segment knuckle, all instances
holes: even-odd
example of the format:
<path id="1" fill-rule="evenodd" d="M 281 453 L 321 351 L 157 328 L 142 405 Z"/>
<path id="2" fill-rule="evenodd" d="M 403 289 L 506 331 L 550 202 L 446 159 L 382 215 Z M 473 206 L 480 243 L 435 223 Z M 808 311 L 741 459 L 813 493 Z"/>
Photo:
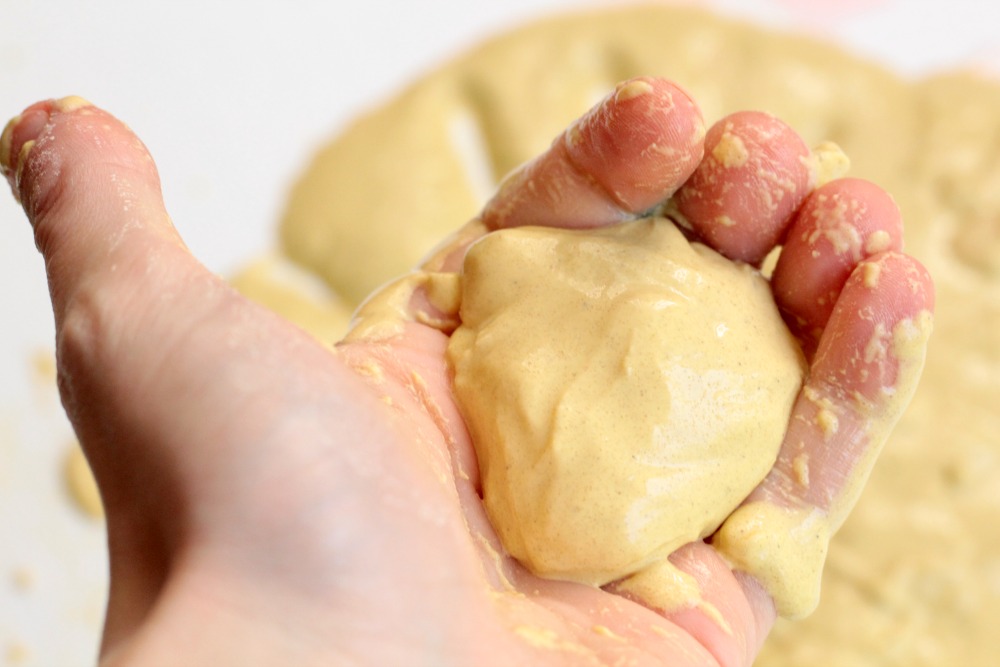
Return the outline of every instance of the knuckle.
<path id="1" fill-rule="evenodd" d="M 67 390 L 72 390 L 78 380 L 96 375 L 100 369 L 106 367 L 109 356 L 116 347 L 115 315 L 107 290 L 78 288 L 66 301 L 57 322 L 56 347 L 60 378 Z"/>

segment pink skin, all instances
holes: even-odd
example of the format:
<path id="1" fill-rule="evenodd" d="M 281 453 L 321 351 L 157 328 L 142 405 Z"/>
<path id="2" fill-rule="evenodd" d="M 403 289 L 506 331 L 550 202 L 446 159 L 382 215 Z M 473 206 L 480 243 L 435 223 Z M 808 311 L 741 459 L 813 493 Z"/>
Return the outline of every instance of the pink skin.
<path id="1" fill-rule="evenodd" d="M 749 665 L 774 620 L 773 602 L 751 576 L 730 572 L 708 542 L 686 545 L 670 559 L 700 583 L 703 599 L 717 608 L 733 631 L 729 635 L 697 608 L 668 615 L 608 590 L 538 579 L 504 554 L 481 506 L 474 451 L 450 394 L 443 330 L 412 322 L 392 341 L 341 345 L 333 354 L 297 329 L 239 296 L 188 254 L 164 211 L 156 169 L 141 143 L 117 119 L 91 106 L 65 113 L 48 101 L 32 106 L 8 136 L 9 150 L 0 160 L 27 212 L 46 263 L 57 329 L 58 378 L 64 402 L 94 470 L 107 509 L 112 581 L 102 652 L 104 663 L 396 663 L 525 664 Z M 488 228 L 529 224 L 593 227 L 634 217 L 684 185 L 701 160 L 700 114 L 690 99 L 669 82 L 646 78 L 647 95 L 612 95 L 532 165 L 511 178 L 481 216 Z M 822 332 L 810 381 L 835 398 L 870 389 L 852 360 L 876 320 L 889 325 L 933 305 L 931 281 L 914 260 L 897 252 L 871 258 L 884 264 L 879 289 L 871 290 L 853 269 L 842 290 L 819 278 L 813 295 L 790 290 L 784 300 L 789 318 L 801 316 Z M 826 507 L 867 443 L 865 437 L 826 440 L 808 431 L 800 434 L 829 493 L 795 500 Z M 726 233 L 723 252 L 757 259 L 791 223 L 796 207 L 773 218 Z M 760 181 L 735 171 L 722 178 L 747 195 L 711 212 L 740 216 Z M 791 252 L 781 270 L 790 278 L 825 270 L 810 252 Z M 794 172 L 801 144 L 788 137 L 788 146 L 766 154 Z M 692 208 L 685 214 L 710 244 L 721 238 Z M 828 317 L 810 310 L 812 302 L 834 290 L 837 303 Z M 28 139 L 37 140 L 17 178 L 17 155 Z M 874 210 L 865 230 L 898 225 Z M 786 201 L 804 201 L 809 185 L 796 180 Z M 459 259 L 469 239 L 442 253 L 444 264 Z M 562 647 L 544 648 L 525 640 L 525 629 Z M 770 479 L 781 490 L 784 450 Z M 374 360 L 385 370 L 380 380 L 364 373 Z M 753 133 L 736 116 L 731 131 Z M 768 480 L 754 493 L 769 494 Z M 846 196 L 859 189 L 845 181 Z"/>
<path id="2" fill-rule="evenodd" d="M 872 445 L 866 425 L 872 414 L 881 415 L 883 419 L 894 420 L 899 415 L 890 413 L 892 396 L 882 389 L 897 387 L 898 361 L 890 344 L 885 359 L 866 353 L 879 324 L 889 334 L 900 321 L 917 317 L 921 310 L 932 311 L 934 304 L 933 282 L 925 269 L 913 259 L 901 253 L 889 251 L 877 254 L 860 262 L 844 284 L 823 331 L 805 387 L 815 392 L 811 398 L 802 392 L 797 401 L 782 450 L 770 474 L 752 494 L 750 500 L 767 499 L 786 506 L 815 506 L 827 512 L 851 489 L 845 489 L 847 478 L 858 472 L 855 465 Z M 808 453 L 811 483 L 805 487 L 795 482 L 794 457 L 803 452 Z M 838 431 L 832 438 L 826 434 L 817 419 L 820 404 L 837 417 Z M 880 267 L 877 287 L 866 284 L 865 273 L 868 263 Z M 889 214 L 887 223 L 895 219 Z"/>
<path id="3" fill-rule="evenodd" d="M 727 257 L 757 265 L 781 240 L 791 218 L 809 192 L 810 175 L 806 160 L 810 152 L 802 139 L 782 121 L 762 112 L 738 112 L 724 118 L 710 128 L 705 139 L 705 158 L 676 194 L 677 209 L 687 219 L 698 237 Z"/>
<path id="4" fill-rule="evenodd" d="M 669 197 L 697 166 L 702 157 L 704 129 L 700 110 L 686 93 L 674 84 L 649 78 L 638 78 L 619 85 L 606 102 L 593 108 L 556 139 L 548 151 L 508 176 L 497 195 L 486 206 L 481 217 L 489 229 L 529 225 L 581 228 L 601 226 L 647 210 Z"/>
<path id="5" fill-rule="evenodd" d="M 876 185 L 859 179 L 843 179 L 826 184 L 810 193 L 791 225 L 772 278 L 772 282 L 776 300 L 786 314 L 789 326 L 803 341 L 804 349 L 811 354 L 837 302 L 837 298 L 849 276 L 859 262 L 879 252 L 903 250 L 903 223 L 898 209 L 889 195 Z M 811 266 L 809 271 L 801 271 L 803 265 Z"/>

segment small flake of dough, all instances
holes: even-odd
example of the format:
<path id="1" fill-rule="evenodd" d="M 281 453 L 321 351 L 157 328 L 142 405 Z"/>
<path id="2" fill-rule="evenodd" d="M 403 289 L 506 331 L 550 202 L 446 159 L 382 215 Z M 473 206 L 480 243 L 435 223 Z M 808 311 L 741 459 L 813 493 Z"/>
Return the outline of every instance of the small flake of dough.
<path id="1" fill-rule="evenodd" d="M 875 254 L 887 250 L 891 245 L 892 240 L 889 234 L 884 230 L 877 230 L 868 236 L 864 248 L 866 253 L 871 254 Z"/>
<path id="2" fill-rule="evenodd" d="M 6 664 L 12 666 L 21 665 L 27 663 L 32 654 L 27 645 L 18 640 L 14 640 L 8 644 L 5 653 Z"/>
<path id="3" fill-rule="evenodd" d="M 712 152 L 712 156 L 725 168 L 732 168 L 744 166 L 749 158 L 749 153 L 744 143 L 740 137 L 729 132 L 725 132 L 722 136 Z"/>
<path id="4" fill-rule="evenodd" d="M 12 571 L 11 576 L 11 582 L 16 591 L 23 592 L 28 592 L 34 588 L 36 580 L 36 576 L 34 571 L 27 567 L 19 567 Z"/>
<path id="5" fill-rule="evenodd" d="M 538 575 L 599 585 L 630 575 L 666 557 L 680 546 L 711 534 L 765 475 L 775 460 L 804 371 L 801 353 L 779 316 L 766 281 L 754 269 L 733 263 L 701 245 L 689 243 L 669 220 L 653 218 L 585 232 L 534 228 L 511 229 L 489 234 L 471 248 L 463 267 L 461 326 L 452 337 L 448 352 L 455 371 L 454 388 L 480 458 L 486 508 L 507 550 Z"/>
<path id="6" fill-rule="evenodd" d="M 814 148 L 811 152 L 810 159 L 810 165 L 814 178 L 814 185 L 818 187 L 843 176 L 847 173 L 850 167 L 850 160 L 841 148 L 835 142 L 825 141 Z"/>
<path id="7" fill-rule="evenodd" d="M 31 365 L 34 378 L 40 386 L 51 386 L 55 385 L 57 374 L 55 356 L 51 350 L 40 349 L 33 352 L 31 356 Z"/>
<path id="8" fill-rule="evenodd" d="M 873 262 L 868 262 L 863 265 L 863 282 L 866 288 L 874 290 L 878 288 L 881 270 L 880 264 Z"/>
<path id="9" fill-rule="evenodd" d="M 79 445 L 74 443 L 67 453 L 64 466 L 65 483 L 68 491 L 76 506 L 87 515 L 94 518 L 104 518 L 104 512 L 98 488 L 86 459 Z"/>

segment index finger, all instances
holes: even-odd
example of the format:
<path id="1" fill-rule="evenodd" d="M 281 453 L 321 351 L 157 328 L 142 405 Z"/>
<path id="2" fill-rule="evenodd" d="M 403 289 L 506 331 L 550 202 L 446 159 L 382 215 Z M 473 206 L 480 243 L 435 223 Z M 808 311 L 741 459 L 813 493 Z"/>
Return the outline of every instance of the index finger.
<path id="1" fill-rule="evenodd" d="M 482 219 L 490 229 L 530 225 L 572 228 L 592 228 L 625 220 L 647 211 L 671 195 L 687 180 L 702 158 L 705 128 L 699 107 L 680 87 L 664 79 L 640 76 L 618 84 L 613 92 L 556 138 L 548 150 L 507 177 L 498 192 L 484 208 Z"/>

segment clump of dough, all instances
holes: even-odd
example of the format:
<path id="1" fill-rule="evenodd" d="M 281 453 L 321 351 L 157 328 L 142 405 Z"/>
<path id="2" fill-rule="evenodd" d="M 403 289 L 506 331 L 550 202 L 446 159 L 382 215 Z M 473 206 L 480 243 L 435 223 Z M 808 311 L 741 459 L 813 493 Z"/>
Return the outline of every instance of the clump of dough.
<path id="1" fill-rule="evenodd" d="M 776 458 L 805 369 L 800 350 L 779 316 L 766 281 L 753 268 L 733 263 L 698 243 L 689 243 L 668 219 L 653 218 L 592 231 L 523 228 L 493 232 L 476 243 L 466 257 L 462 277 L 461 327 L 452 336 L 448 352 L 454 368 L 454 390 L 473 437 L 482 473 L 484 498 L 488 513 L 506 548 L 532 571 L 543 576 L 601 585 L 636 572 L 688 542 L 711 534 L 767 473 Z"/>

